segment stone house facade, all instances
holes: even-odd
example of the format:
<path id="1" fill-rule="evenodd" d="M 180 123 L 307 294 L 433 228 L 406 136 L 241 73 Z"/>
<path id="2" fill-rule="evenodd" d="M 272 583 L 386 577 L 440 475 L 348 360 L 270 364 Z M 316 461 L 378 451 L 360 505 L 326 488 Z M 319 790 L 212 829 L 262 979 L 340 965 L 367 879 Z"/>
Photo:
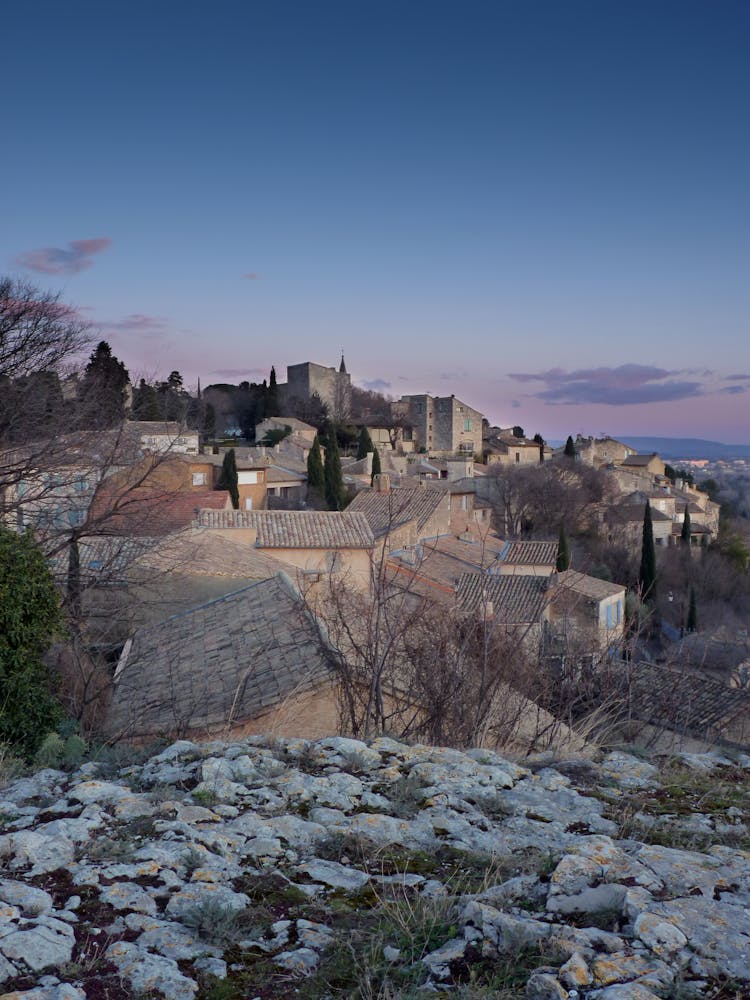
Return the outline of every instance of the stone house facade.
<path id="1" fill-rule="evenodd" d="M 403 396 L 398 411 L 409 419 L 413 427 L 417 447 L 426 449 L 430 453 L 453 453 L 460 452 L 474 454 L 482 449 L 482 414 L 454 396 L 436 397 L 427 394 Z"/>

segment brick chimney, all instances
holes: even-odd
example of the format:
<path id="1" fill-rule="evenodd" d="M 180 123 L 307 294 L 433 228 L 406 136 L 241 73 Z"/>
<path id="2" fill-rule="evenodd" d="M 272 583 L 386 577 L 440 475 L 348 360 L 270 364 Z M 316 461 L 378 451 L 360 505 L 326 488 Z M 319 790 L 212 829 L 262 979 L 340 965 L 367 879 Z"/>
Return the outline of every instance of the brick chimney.
<path id="1" fill-rule="evenodd" d="M 390 475 L 386 473 L 376 474 L 374 478 L 373 485 L 376 492 L 381 493 L 391 493 L 391 486 Z"/>

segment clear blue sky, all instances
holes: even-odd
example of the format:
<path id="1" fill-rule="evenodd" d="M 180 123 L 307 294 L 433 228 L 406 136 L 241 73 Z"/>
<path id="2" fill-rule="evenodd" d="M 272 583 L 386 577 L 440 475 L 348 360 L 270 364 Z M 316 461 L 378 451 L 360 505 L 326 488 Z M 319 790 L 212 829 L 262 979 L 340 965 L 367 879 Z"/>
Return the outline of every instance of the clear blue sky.
<path id="1" fill-rule="evenodd" d="M 70 2 L 26 0 L 3 7 L 3 209 L 0 225 L 0 269 L 56 290 L 81 310 L 137 377 L 182 372 L 187 383 L 254 379 L 303 360 L 337 365 L 342 345 L 354 380 L 396 395 L 412 391 L 454 393 L 498 422 L 555 437 L 584 432 L 691 435 L 750 442 L 750 7 L 746 1 L 570 0 L 270 2 Z"/>

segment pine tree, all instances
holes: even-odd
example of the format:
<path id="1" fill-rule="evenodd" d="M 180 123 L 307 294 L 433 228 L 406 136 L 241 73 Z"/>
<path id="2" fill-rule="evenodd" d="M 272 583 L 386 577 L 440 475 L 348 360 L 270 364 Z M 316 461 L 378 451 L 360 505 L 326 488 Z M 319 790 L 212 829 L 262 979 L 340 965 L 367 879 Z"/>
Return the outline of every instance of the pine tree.
<path id="1" fill-rule="evenodd" d="M 685 507 L 684 518 L 682 525 L 680 537 L 682 543 L 689 546 L 691 543 L 691 522 L 688 504 L 686 503 Z"/>
<path id="2" fill-rule="evenodd" d="M 377 448 L 373 448 L 373 455 L 371 471 L 371 486 L 374 482 L 375 476 L 381 474 L 381 463 L 379 453 Z"/>
<path id="3" fill-rule="evenodd" d="M 698 626 L 696 600 L 694 588 L 691 586 L 689 594 L 689 607 L 687 619 L 687 630 L 689 633 L 693 633 L 697 632 Z"/>
<path id="4" fill-rule="evenodd" d="M 81 397 L 90 408 L 90 422 L 94 427 L 103 428 L 110 427 L 124 419 L 127 387 L 129 383 L 129 374 L 123 363 L 113 355 L 109 344 L 105 341 L 101 341 L 92 353 L 86 366 L 81 384 Z"/>
<path id="5" fill-rule="evenodd" d="M 307 472 L 308 488 L 313 490 L 322 495 L 325 489 L 325 476 L 318 435 L 316 434 L 312 445 L 308 454 L 307 463 Z"/>
<path id="6" fill-rule="evenodd" d="M 655 595 L 656 575 L 656 560 L 650 504 L 647 499 L 645 507 L 643 523 L 641 560 L 638 578 L 639 582 L 642 600 L 647 601 L 653 601 Z"/>
<path id="7" fill-rule="evenodd" d="M 366 458 L 367 454 L 373 451 L 374 447 L 367 427 L 363 425 L 360 430 L 358 441 L 358 448 L 356 458 L 358 461 Z"/>
<path id="8" fill-rule="evenodd" d="M 343 476 L 340 455 L 335 429 L 332 427 L 327 440 L 325 464 L 324 463 L 325 495 L 326 501 L 330 510 L 342 510 L 344 502 L 344 489 Z"/>
<path id="9" fill-rule="evenodd" d="M 233 507 L 236 511 L 239 507 L 238 473 L 236 463 L 236 456 L 233 448 L 229 448 L 225 453 L 219 478 L 216 485 L 216 490 L 228 490 L 230 494 Z"/>
<path id="10" fill-rule="evenodd" d="M 563 524 L 561 524 L 559 529 L 558 550 L 556 565 L 557 572 L 564 572 L 570 567 L 570 552 L 568 538 Z"/>
<path id="11" fill-rule="evenodd" d="M 576 451 L 574 442 L 572 436 L 568 435 L 564 449 L 564 455 L 569 458 L 576 458 Z"/>

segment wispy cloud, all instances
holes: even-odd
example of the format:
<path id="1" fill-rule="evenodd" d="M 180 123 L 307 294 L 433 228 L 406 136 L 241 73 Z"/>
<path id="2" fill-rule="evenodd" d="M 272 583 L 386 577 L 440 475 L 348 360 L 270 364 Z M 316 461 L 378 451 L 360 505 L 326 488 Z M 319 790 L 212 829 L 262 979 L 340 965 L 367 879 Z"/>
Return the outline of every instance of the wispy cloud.
<path id="1" fill-rule="evenodd" d="M 646 365 L 628 364 L 617 367 L 605 367 L 577 370 L 569 372 L 558 368 L 536 373 L 511 373 L 510 377 L 522 383 L 541 382 L 546 387 L 537 392 L 531 393 L 532 397 L 550 404 L 570 405 L 585 404 L 600 404 L 618 406 L 672 401 L 704 395 L 705 391 L 702 382 L 680 378 L 684 373 Z"/>
<path id="2" fill-rule="evenodd" d="M 369 380 L 362 380 L 361 384 L 363 388 L 367 389 L 367 390 L 381 393 L 391 388 L 391 383 L 381 378 L 377 378 Z"/>
<path id="3" fill-rule="evenodd" d="M 724 377 L 728 381 L 750 381 L 750 374 L 734 374 Z"/>
<path id="4" fill-rule="evenodd" d="M 16 263 L 25 269 L 53 275 L 73 275 L 92 266 L 92 256 L 109 248 L 112 244 L 112 239 L 105 237 L 77 240 L 68 243 L 67 248 L 45 247 L 24 252 L 17 258 Z"/>
<path id="5" fill-rule="evenodd" d="M 250 272 L 243 274 L 243 278 L 247 279 L 252 281 L 259 280 L 259 275 L 254 272 Z"/>
<path id="6" fill-rule="evenodd" d="M 116 332 L 147 333 L 161 333 L 167 328 L 167 320 L 161 317 L 137 313 L 127 315 L 118 321 L 105 321 L 97 324 L 102 330 Z"/>
<path id="7" fill-rule="evenodd" d="M 515 409 L 520 408 L 521 408 L 521 404 L 519 400 L 515 399 L 514 398 L 511 402 L 511 407 Z"/>
<path id="8" fill-rule="evenodd" d="M 744 394 L 747 390 L 747 386 L 737 385 L 727 386 L 719 390 L 722 393 L 732 395 Z"/>

